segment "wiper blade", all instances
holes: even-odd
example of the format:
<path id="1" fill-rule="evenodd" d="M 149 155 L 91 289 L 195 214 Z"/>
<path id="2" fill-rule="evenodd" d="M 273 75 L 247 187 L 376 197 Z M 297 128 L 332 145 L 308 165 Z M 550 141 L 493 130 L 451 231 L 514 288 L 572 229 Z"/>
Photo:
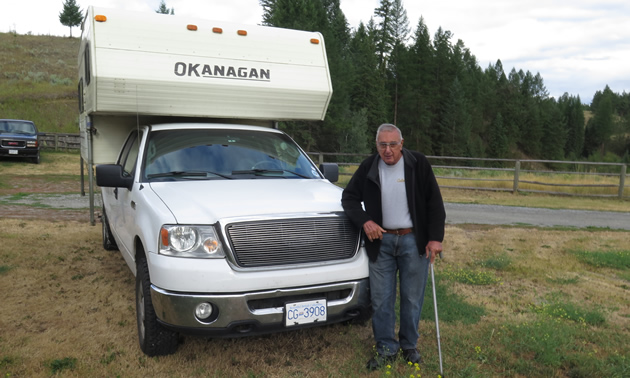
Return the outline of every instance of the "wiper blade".
<path id="1" fill-rule="evenodd" d="M 172 171 L 168 172 L 165 172 L 146 175 L 148 179 L 158 178 L 165 177 L 208 177 L 208 174 L 215 175 L 224 178 L 229 179 L 233 179 L 230 176 L 210 171 Z"/>
<path id="2" fill-rule="evenodd" d="M 293 171 L 280 169 L 251 169 L 249 170 L 237 170 L 232 172 L 233 175 L 249 174 L 260 175 L 258 174 L 273 173 L 290 173 L 303 178 L 311 178 L 309 177 L 304 175 Z"/>

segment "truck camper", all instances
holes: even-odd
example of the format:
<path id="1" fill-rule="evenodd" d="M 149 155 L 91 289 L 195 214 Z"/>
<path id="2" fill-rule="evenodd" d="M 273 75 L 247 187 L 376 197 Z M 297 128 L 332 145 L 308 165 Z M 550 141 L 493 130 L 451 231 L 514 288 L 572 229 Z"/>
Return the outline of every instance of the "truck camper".
<path id="1" fill-rule="evenodd" d="M 340 204 L 341 189 L 333 184 L 339 175 L 337 165 L 316 165 L 292 139 L 276 127 L 279 120 L 323 120 L 332 92 L 323 36 L 318 33 L 101 8 L 89 7 L 83 24 L 79 58 L 79 98 L 82 157 L 89 165 L 91 203 L 95 184 L 102 191 L 102 247 L 119 251 L 135 277 L 136 310 L 140 348 L 149 356 L 171 354 L 177 350 L 179 334 L 232 337 L 282 331 L 369 317 L 368 282 L 368 261 L 361 242 L 361 233 L 345 216 Z"/>

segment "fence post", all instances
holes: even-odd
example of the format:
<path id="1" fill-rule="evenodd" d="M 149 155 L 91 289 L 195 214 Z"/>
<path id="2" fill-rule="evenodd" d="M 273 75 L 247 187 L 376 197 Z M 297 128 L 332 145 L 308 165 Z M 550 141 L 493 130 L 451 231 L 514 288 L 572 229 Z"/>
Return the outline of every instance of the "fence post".
<path id="1" fill-rule="evenodd" d="M 619 199 L 623 199 L 623 195 L 625 184 L 625 178 L 627 169 L 627 165 L 623 164 L 621 168 L 620 179 L 619 189 L 618 194 Z"/>
<path id="2" fill-rule="evenodd" d="M 318 155 L 318 166 L 324 163 L 324 157 L 323 153 L 319 152 Z"/>
<path id="3" fill-rule="evenodd" d="M 55 133 L 54 136 L 55 151 L 58 151 L 59 138 L 58 134 Z"/>
<path id="4" fill-rule="evenodd" d="M 518 187 L 520 168 L 520 160 L 516 160 L 515 164 L 514 173 L 513 191 L 513 195 L 514 194 L 518 193 Z"/>

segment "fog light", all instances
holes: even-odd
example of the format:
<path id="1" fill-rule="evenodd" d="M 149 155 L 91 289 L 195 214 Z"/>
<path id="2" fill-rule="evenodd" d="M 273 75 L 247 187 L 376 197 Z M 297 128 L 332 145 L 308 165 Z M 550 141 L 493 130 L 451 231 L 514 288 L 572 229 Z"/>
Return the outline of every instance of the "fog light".
<path id="1" fill-rule="evenodd" d="M 212 315 L 213 311 L 212 305 L 208 303 L 202 303 L 198 304 L 195 310 L 195 314 L 198 319 L 203 320 L 204 320 L 208 318 Z"/>

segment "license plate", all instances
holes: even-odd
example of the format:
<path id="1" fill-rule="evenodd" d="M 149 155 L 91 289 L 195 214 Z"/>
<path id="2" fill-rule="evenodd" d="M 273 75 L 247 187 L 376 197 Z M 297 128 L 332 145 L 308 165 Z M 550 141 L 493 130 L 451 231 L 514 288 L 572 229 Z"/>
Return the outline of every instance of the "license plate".
<path id="1" fill-rule="evenodd" d="M 15 150 L 11 149 L 10 151 L 9 149 L 9 154 L 12 155 L 16 155 L 18 154 L 18 150 Z"/>
<path id="2" fill-rule="evenodd" d="M 285 325 L 288 327 L 317 322 L 325 322 L 327 319 L 327 303 L 325 299 L 288 303 L 285 306 Z"/>

